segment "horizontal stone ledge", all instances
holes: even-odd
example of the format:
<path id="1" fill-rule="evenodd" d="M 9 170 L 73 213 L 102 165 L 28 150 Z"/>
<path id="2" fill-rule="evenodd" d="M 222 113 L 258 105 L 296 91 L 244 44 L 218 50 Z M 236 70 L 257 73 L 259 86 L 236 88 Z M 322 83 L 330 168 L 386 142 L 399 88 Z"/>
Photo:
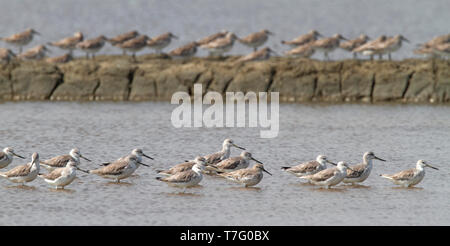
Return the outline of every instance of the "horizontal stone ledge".
<path id="1" fill-rule="evenodd" d="M 348 102 L 441 103 L 450 103 L 450 60 L 408 59 L 399 61 L 373 60 L 356 60 L 324 61 L 298 58 L 274 57 L 267 60 L 242 63 L 238 62 L 238 56 L 222 57 L 198 57 L 187 59 L 172 59 L 164 55 L 148 55 L 140 56 L 135 60 L 127 56 L 98 56 L 94 59 L 79 58 L 64 64 L 51 64 L 44 61 L 14 61 L 9 64 L 0 64 L 0 101 L 23 100 L 88 101 L 169 101 L 174 93 L 181 91 L 193 95 L 193 84 L 201 84 L 203 92 L 214 91 L 224 94 L 228 92 L 279 92 L 280 102 L 327 102 L 331 103 Z"/>

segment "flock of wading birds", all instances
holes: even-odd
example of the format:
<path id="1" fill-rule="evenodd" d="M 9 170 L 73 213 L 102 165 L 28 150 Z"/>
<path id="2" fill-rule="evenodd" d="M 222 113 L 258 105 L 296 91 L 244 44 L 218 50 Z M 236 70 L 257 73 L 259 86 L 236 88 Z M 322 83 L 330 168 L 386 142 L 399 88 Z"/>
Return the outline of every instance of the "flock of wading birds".
<path id="1" fill-rule="evenodd" d="M 254 158 L 250 152 L 245 151 L 245 148 L 238 146 L 230 139 L 225 139 L 221 151 L 204 156 L 199 156 L 192 160 L 181 163 L 166 170 L 157 170 L 157 173 L 167 177 L 157 177 L 156 179 L 167 183 L 172 186 L 184 188 L 183 192 L 189 187 L 198 185 L 201 181 L 205 172 L 211 175 L 217 175 L 249 187 L 257 185 L 263 179 L 263 172 L 270 174 L 264 167 L 262 163 Z M 135 149 L 128 155 L 111 162 L 101 163 L 102 167 L 92 170 L 84 170 L 79 168 L 80 158 L 91 161 L 81 155 L 79 150 L 75 148 L 67 155 L 56 156 L 50 159 L 41 161 L 38 153 L 33 153 L 31 162 L 24 165 L 17 166 L 6 172 L 0 172 L 0 176 L 6 178 L 12 182 L 24 184 L 32 181 L 39 177 L 57 189 L 63 189 L 75 179 L 77 170 L 91 174 L 95 174 L 101 177 L 114 180 L 118 183 L 123 179 L 130 177 L 140 165 L 150 167 L 142 162 L 143 157 L 153 160 L 153 158 L 143 153 L 142 149 Z M 361 183 L 367 179 L 372 169 L 374 160 L 386 161 L 376 156 L 373 152 L 366 152 L 363 156 L 363 163 L 352 166 L 343 161 L 336 163 L 329 161 L 325 155 L 320 155 L 314 160 L 290 167 L 280 167 L 285 171 L 307 181 L 311 184 L 329 188 L 342 182 L 354 184 Z M 395 174 L 384 174 L 380 175 L 394 183 L 406 187 L 417 185 L 424 177 L 425 173 L 424 167 L 428 167 L 439 170 L 423 160 L 419 160 L 414 168 L 399 172 Z M 14 156 L 24 159 L 25 158 L 15 153 L 13 149 L 9 147 L 0 152 L 0 168 L 6 168 L 12 161 Z M 230 157 L 232 146 L 244 150 L 239 156 Z M 40 173 L 40 165 L 48 170 L 47 174 Z M 258 162 L 249 169 L 250 160 Z M 335 167 L 327 168 L 327 163 L 337 166 Z"/>
<path id="2" fill-rule="evenodd" d="M 288 45 L 294 48 L 284 53 L 289 56 L 308 58 L 318 51 L 323 52 L 326 59 L 330 60 L 328 54 L 339 48 L 352 52 L 355 59 L 358 53 L 368 56 L 372 59 L 374 55 L 378 55 L 380 60 L 384 54 L 391 60 L 391 53 L 400 49 L 403 41 L 410 42 L 401 35 L 390 37 L 383 35 L 374 40 L 363 34 L 352 40 L 348 40 L 338 33 L 331 37 L 325 37 L 315 30 L 311 31 L 290 41 L 281 41 L 282 44 Z M 93 39 L 85 40 L 82 32 L 76 32 L 73 36 L 65 38 L 55 42 L 49 42 L 48 45 L 57 47 L 69 51 L 65 55 L 45 59 L 50 63 L 63 63 L 72 60 L 73 50 L 79 49 L 85 52 L 88 59 L 90 53 L 94 59 L 96 53 L 100 51 L 106 42 L 123 50 L 124 55 L 128 52 L 132 52 L 132 56 L 135 60 L 135 53 L 147 47 L 154 49 L 158 53 L 162 53 L 162 50 L 170 44 L 173 38 L 177 39 L 178 37 L 169 32 L 153 38 L 141 34 L 137 31 L 131 31 L 112 38 L 108 38 L 102 35 Z M 195 56 L 198 47 L 207 50 L 211 56 L 221 56 L 231 50 L 236 39 L 244 45 L 254 49 L 253 53 L 241 57 L 238 61 L 242 62 L 267 59 L 272 55 L 277 53 L 268 47 L 258 50 L 259 47 L 265 44 L 272 32 L 265 29 L 242 38 L 238 38 L 234 33 L 225 30 L 211 35 L 197 41 L 191 42 L 169 52 L 168 55 L 172 57 L 185 58 Z M 39 45 L 22 53 L 22 47 L 30 43 L 34 35 L 39 33 L 31 28 L 26 31 L 2 38 L 0 40 L 19 47 L 19 53 L 17 57 L 10 49 L 0 48 L 0 59 L 2 63 L 8 62 L 15 57 L 27 60 L 36 60 L 43 59 L 49 51 L 45 45 Z M 414 52 L 422 55 L 445 58 L 450 56 L 450 34 L 439 36 L 419 46 Z M 341 43 L 341 39 L 346 41 Z"/>

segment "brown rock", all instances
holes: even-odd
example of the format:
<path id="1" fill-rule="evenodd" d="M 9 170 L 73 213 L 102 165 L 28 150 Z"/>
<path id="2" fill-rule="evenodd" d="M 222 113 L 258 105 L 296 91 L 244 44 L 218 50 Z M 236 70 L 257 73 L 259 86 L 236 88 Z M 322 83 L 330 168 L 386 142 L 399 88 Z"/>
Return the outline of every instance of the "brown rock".
<path id="1" fill-rule="evenodd" d="M 245 93 L 249 91 L 252 91 L 258 94 L 260 92 L 267 92 L 272 75 L 274 71 L 270 64 L 263 62 L 255 62 L 253 63 L 248 63 L 240 70 L 236 76 L 231 82 L 226 91 L 229 92 L 238 92 L 240 91 Z"/>
<path id="2" fill-rule="evenodd" d="M 26 62 L 12 71 L 11 77 L 13 93 L 13 100 L 42 100 L 49 99 L 51 94 L 56 86 L 61 80 L 62 75 L 59 72 L 55 66 L 44 63 L 34 62 Z"/>
<path id="3" fill-rule="evenodd" d="M 94 100 L 94 93 L 99 84 L 99 80 L 96 73 L 98 69 L 98 65 L 89 61 L 82 60 L 75 62 L 70 62 L 59 66 L 60 70 L 64 73 L 63 83 L 58 86 L 52 95 L 50 99 L 53 100 L 66 100 L 70 101 L 75 100 Z"/>

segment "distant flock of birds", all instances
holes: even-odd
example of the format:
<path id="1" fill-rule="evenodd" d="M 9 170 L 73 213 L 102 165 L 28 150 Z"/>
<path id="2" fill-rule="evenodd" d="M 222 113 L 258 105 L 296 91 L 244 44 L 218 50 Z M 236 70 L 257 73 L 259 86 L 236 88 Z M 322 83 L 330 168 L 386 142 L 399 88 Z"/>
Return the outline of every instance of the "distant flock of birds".
<path id="1" fill-rule="evenodd" d="M 329 60 L 329 54 L 338 48 L 351 52 L 356 59 L 358 54 L 369 56 L 371 60 L 377 54 L 381 60 L 384 54 L 391 60 L 391 54 L 400 49 L 403 41 L 410 42 L 401 35 L 390 37 L 383 35 L 372 41 L 365 33 L 350 41 L 338 33 L 330 37 L 325 37 L 315 30 L 310 31 L 290 41 L 282 41 L 280 42 L 293 48 L 284 54 L 288 56 L 307 58 L 311 57 L 316 51 L 323 52 L 325 59 Z M 163 49 L 170 44 L 173 38 L 177 39 L 178 37 L 169 32 L 153 38 L 141 34 L 137 31 L 131 31 L 112 38 L 108 38 L 102 35 L 92 39 L 84 40 L 84 35 L 80 32 L 76 32 L 73 36 L 64 38 L 55 42 L 49 42 L 48 45 L 60 48 L 69 51 L 65 55 L 46 59 L 50 63 L 64 63 L 73 59 L 73 50 L 78 49 L 86 53 L 86 57 L 94 58 L 96 53 L 100 51 L 106 42 L 123 50 L 123 55 L 130 51 L 135 60 L 135 53 L 147 47 L 153 49 L 158 53 L 162 53 Z M 268 47 L 257 49 L 264 45 L 272 33 L 268 30 L 264 29 L 242 38 L 237 37 L 234 33 L 225 30 L 186 44 L 169 52 L 168 56 L 179 58 L 187 58 L 195 55 L 198 47 L 207 50 L 211 56 L 222 56 L 231 50 L 236 39 L 244 45 L 254 49 L 253 53 L 241 57 L 238 61 L 243 62 L 268 59 L 272 54 L 278 55 Z M 36 60 L 43 59 L 50 50 L 44 45 L 39 45 L 22 53 L 22 48 L 31 42 L 34 35 L 40 33 L 32 29 L 6 37 L 0 38 L 3 42 L 20 47 L 17 57 L 10 49 L 0 48 L 0 61 L 5 64 L 15 57 L 26 60 Z M 446 58 L 450 56 L 450 34 L 436 37 L 426 43 L 418 45 L 414 53 L 433 57 Z"/>
<path id="2" fill-rule="evenodd" d="M 221 150 L 215 153 L 204 156 L 199 156 L 192 160 L 188 160 L 165 170 L 157 170 L 157 173 L 166 177 L 155 178 L 172 186 L 184 188 L 183 192 L 189 187 L 197 186 L 203 178 L 203 173 L 219 176 L 243 185 L 247 187 L 255 186 L 263 179 L 263 171 L 272 176 L 264 167 L 263 163 L 255 159 L 252 154 L 236 144 L 230 139 L 225 139 Z M 77 148 L 71 150 L 69 154 L 57 156 L 50 159 L 41 161 L 38 153 L 32 153 L 31 162 L 24 165 L 19 165 L 5 172 L 0 172 L 0 176 L 5 178 L 15 183 L 19 183 L 23 186 L 39 177 L 57 189 L 63 189 L 75 179 L 77 170 L 90 174 L 95 174 L 101 177 L 114 180 L 118 183 L 132 175 L 140 165 L 150 167 L 142 162 L 143 157 L 153 160 L 153 158 L 143 153 L 142 149 L 135 149 L 129 154 L 111 162 L 102 163 L 100 168 L 89 170 L 79 168 L 81 158 L 92 161 L 81 155 Z M 363 156 L 363 163 L 351 166 L 342 161 L 336 164 L 323 155 L 319 155 L 316 159 L 290 167 L 280 167 L 285 171 L 307 181 L 311 184 L 327 188 L 327 189 L 340 183 L 349 183 L 354 185 L 365 181 L 369 176 L 373 166 L 373 160 L 386 161 L 376 156 L 373 152 L 366 152 Z M 384 174 L 380 176 L 390 180 L 395 184 L 407 187 L 411 187 L 421 182 L 425 174 L 424 168 L 428 167 L 439 170 L 423 160 L 419 160 L 414 168 L 402 171 L 392 175 Z M 9 147 L 0 152 L 0 169 L 6 168 L 13 160 L 14 156 L 25 159 Z M 239 156 L 230 157 L 232 146 L 244 150 Z M 248 168 L 251 160 L 258 162 L 252 167 Z M 41 166 L 49 171 L 46 173 L 40 173 Z M 327 168 L 327 163 L 337 166 L 335 167 Z"/>

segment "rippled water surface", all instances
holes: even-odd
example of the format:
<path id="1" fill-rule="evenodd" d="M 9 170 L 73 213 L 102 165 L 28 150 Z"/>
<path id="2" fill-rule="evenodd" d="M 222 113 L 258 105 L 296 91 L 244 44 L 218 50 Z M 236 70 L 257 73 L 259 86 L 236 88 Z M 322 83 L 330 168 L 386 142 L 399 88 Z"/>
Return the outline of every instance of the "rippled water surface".
<path id="1" fill-rule="evenodd" d="M 280 44 L 280 40 L 289 40 L 312 29 L 317 29 L 327 37 L 339 32 L 348 38 L 353 38 L 364 32 L 374 39 L 382 34 L 389 35 L 402 34 L 412 41 L 392 57 L 396 59 L 414 56 L 412 52 L 416 44 L 426 41 L 437 35 L 447 34 L 450 21 L 450 5 L 448 0 L 423 1 L 419 0 L 400 0 L 396 1 L 384 0 L 371 1 L 367 0 L 316 1 L 312 0 L 244 0 L 213 1 L 193 0 L 186 1 L 170 0 L 133 0 L 129 1 L 113 0 L 66 0 L 62 1 L 46 0 L 35 1 L 31 0 L 0 0 L 0 23 L 9 23 L 1 27 L 0 36 L 7 36 L 32 26 L 41 33 L 30 46 L 58 40 L 78 30 L 85 32 L 86 38 L 92 38 L 100 35 L 113 36 L 134 29 L 153 37 L 170 30 L 181 38 L 172 43 L 168 50 L 223 29 L 232 31 L 241 36 L 266 28 L 274 32 L 275 36 L 271 37 L 266 44 L 280 53 L 288 48 Z M 248 54 L 251 50 L 237 43 L 230 54 Z M 118 49 L 108 45 L 100 52 L 107 54 L 121 54 Z M 336 59 L 352 57 L 342 51 L 337 51 L 330 56 Z M 56 47 L 51 55 L 63 54 Z M 322 54 L 315 54 L 314 58 L 322 58 Z M 197 55 L 205 55 L 206 51 L 200 51 Z M 152 52 L 148 49 L 139 54 Z M 0 47 L 8 46 L 2 42 Z"/>
<path id="2" fill-rule="evenodd" d="M 0 225 L 450 225 L 449 153 L 450 145 L 450 106 L 339 105 L 335 106 L 280 105 L 280 134 L 275 139 L 260 139 L 258 128 L 173 128 L 169 119 L 174 106 L 167 103 L 75 103 L 20 102 L 0 104 L 0 146 L 13 146 L 18 154 L 29 156 L 36 150 L 44 158 L 66 153 L 73 147 L 78 147 L 85 156 L 92 159 L 92 163 L 82 162 L 82 167 L 92 169 L 102 162 L 112 160 L 126 154 L 135 147 L 142 147 L 146 153 L 155 157 L 155 161 L 146 160 L 152 167 L 140 167 L 137 171 L 138 176 L 126 180 L 127 184 L 118 185 L 96 176 L 78 173 L 79 178 L 67 187 L 67 191 L 54 191 L 40 179 L 31 182 L 28 189 L 18 188 L 5 179 L 0 179 Z M 244 146 L 263 162 L 273 176 L 266 175 L 256 189 L 245 189 L 219 178 L 206 176 L 199 187 L 188 189 L 185 195 L 180 194 L 181 190 L 155 180 L 157 169 L 166 168 L 197 155 L 219 151 L 223 138 L 232 137 L 237 144 Z M 371 150 L 389 162 L 375 162 L 371 176 L 359 187 L 338 186 L 334 189 L 326 190 L 303 184 L 299 179 L 280 170 L 280 166 L 291 165 L 314 158 L 319 154 L 326 154 L 333 161 L 345 160 L 353 164 L 361 160 L 363 152 Z M 439 167 L 439 171 L 428 169 L 424 180 L 415 189 L 400 189 L 377 175 L 381 173 L 391 173 L 413 167 L 418 159 L 424 159 Z M 7 169 L 25 162 L 16 159 Z M 232 155 L 238 155 L 239 151 L 233 148 Z"/>

